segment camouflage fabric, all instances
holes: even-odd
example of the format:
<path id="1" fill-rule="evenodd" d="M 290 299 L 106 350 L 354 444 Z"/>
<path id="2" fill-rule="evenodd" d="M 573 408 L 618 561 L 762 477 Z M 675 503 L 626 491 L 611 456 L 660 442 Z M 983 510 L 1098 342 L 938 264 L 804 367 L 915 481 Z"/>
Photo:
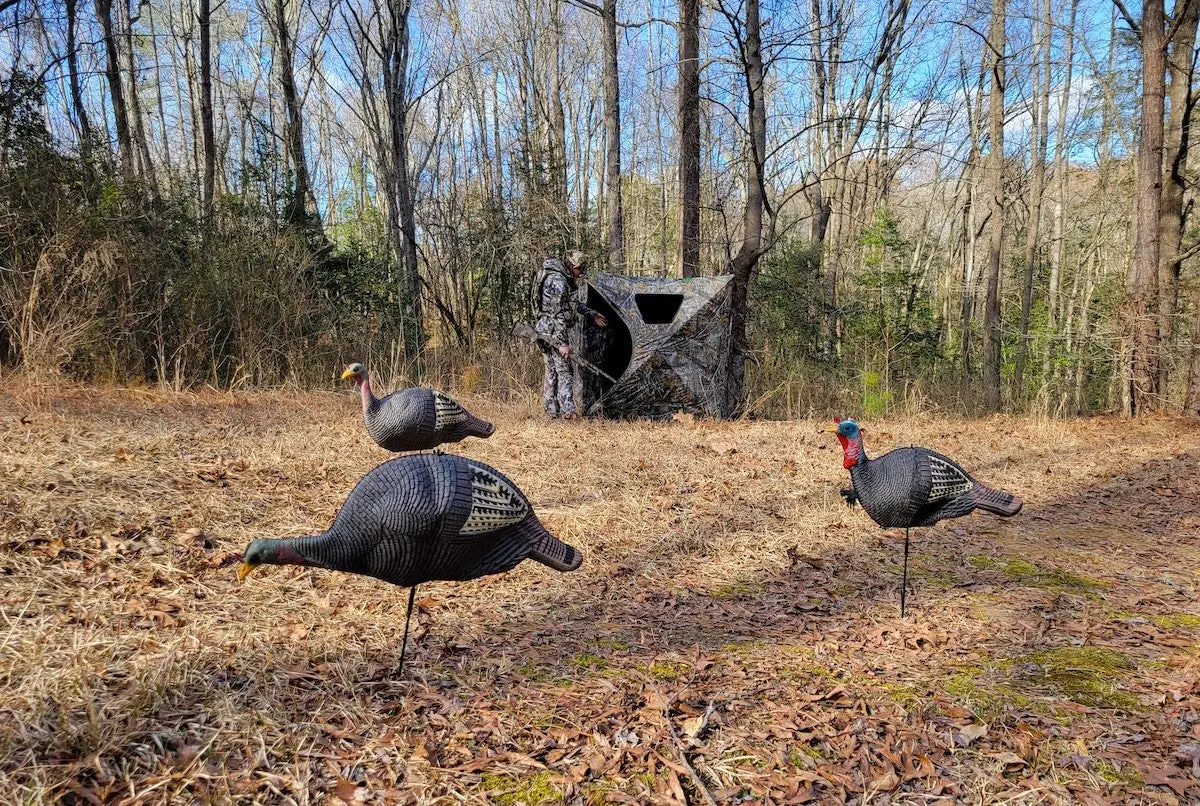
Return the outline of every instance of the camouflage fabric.
<path id="1" fill-rule="evenodd" d="M 605 329 L 583 326 L 581 356 L 617 378 L 616 384 L 593 375 L 583 378 L 582 400 L 584 413 L 611 417 L 640 417 L 663 418 L 680 411 L 709 416 L 726 416 L 725 392 L 730 346 L 730 275 L 711 278 L 652 278 L 598 274 L 587 279 L 588 304 L 606 316 L 611 327 Z"/>
<path id="2" fill-rule="evenodd" d="M 553 418 L 570 416 L 577 413 L 574 391 L 574 371 L 572 365 L 556 349 L 564 345 L 570 347 L 572 330 L 578 321 L 578 315 L 594 316 L 596 312 L 575 298 L 576 282 L 561 261 L 552 258 L 545 261 L 540 271 L 535 277 L 531 291 L 539 316 L 534 328 L 538 333 L 545 336 L 555 349 L 541 345 L 545 363 L 545 377 L 543 389 L 543 401 L 546 412 Z"/>
<path id="3" fill-rule="evenodd" d="M 555 350 L 548 349 L 542 346 L 545 365 L 545 377 L 543 389 L 543 402 L 545 410 L 552 418 L 572 416 L 578 413 L 574 398 L 574 384 L 573 369 L 568 360 Z"/>

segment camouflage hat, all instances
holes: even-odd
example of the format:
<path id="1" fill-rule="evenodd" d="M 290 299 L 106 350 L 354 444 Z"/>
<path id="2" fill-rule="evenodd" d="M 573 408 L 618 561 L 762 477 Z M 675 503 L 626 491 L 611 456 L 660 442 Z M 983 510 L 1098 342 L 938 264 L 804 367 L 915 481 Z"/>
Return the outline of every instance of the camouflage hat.
<path id="1" fill-rule="evenodd" d="M 569 267 L 578 268 L 584 268 L 587 264 L 587 256 L 580 251 L 576 250 L 568 254 L 565 261 Z"/>

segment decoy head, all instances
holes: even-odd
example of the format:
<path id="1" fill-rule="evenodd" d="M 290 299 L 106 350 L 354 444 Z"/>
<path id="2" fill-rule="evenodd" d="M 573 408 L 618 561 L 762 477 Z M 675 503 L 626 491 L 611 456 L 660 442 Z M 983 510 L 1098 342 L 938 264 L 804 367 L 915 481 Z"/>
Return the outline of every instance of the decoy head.
<path id="1" fill-rule="evenodd" d="M 826 430 L 836 434 L 843 448 L 844 454 L 844 467 L 849 470 L 858 463 L 863 455 L 862 434 L 866 431 L 853 420 L 840 420 L 835 420 L 835 426 Z"/>
<path id="2" fill-rule="evenodd" d="M 343 380 L 352 379 L 357 382 L 361 383 L 366 373 L 364 365 L 358 362 L 354 362 L 344 366 L 340 379 Z"/>
<path id="3" fill-rule="evenodd" d="M 238 570 L 238 578 L 241 582 L 260 565 L 264 564 L 285 565 L 309 565 L 308 560 L 291 546 L 286 540 L 266 539 L 256 539 L 249 544 L 242 556 L 242 562 Z"/>

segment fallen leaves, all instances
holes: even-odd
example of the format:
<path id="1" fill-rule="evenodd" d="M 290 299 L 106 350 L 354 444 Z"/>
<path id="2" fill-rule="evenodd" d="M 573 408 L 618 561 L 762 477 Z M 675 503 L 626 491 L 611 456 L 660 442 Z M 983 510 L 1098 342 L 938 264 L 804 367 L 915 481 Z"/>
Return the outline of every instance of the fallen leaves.
<path id="1" fill-rule="evenodd" d="M 499 418 L 503 439 L 472 444 L 472 453 L 514 471 L 548 521 L 579 542 L 593 571 L 560 577 L 528 562 L 502 577 L 422 587 L 406 678 L 366 683 L 377 671 L 395 669 L 405 592 L 341 575 L 284 568 L 239 587 L 230 569 L 250 537 L 323 528 L 357 478 L 384 455 L 344 449 L 363 437 L 356 401 L 305 396 L 282 410 L 279 396 L 199 414 L 193 396 L 179 395 L 180 413 L 148 407 L 110 422 L 95 412 L 38 414 L 34 429 L 0 422 L 0 559 L 7 704 L 24 734 L 4 747 L 0 776 L 28 784 L 30 769 L 79 802 L 107 803 L 133 789 L 153 801 L 407 803 L 452 801 L 670 803 L 805 802 L 1198 802 L 1200 708 L 1194 646 L 1200 464 L 1194 433 L 1172 434 L 1169 462 L 1159 427 L 1103 421 L 1063 422 L 1052 475 L 1038 447 L 1039 426 L 1011 420 L 889 422 L 886 435 L 943 447 L 991 480 L 1027 493 L 1031 511 L 1010 523 L 976 516 L 915 534 L 910 568 L 919 618 L 897 619 L 899 561 L 894 539 L 837 499 L 846 478 L 834 446 L 796 434 L 805 423 L 604 424 L 582 433 L 597 450 L 590 473 L 576 473 L 572 450 L 531 420 Z M 1081 645 L 1121 654 L 1122 709 L 1073 702 L 1063 693 L 1078 672 L 1027 659 Z M 1104 581 L 1097 589 L 1072 587 L 1070 575 L 1005 575 L 1015 560 Z"/>
<path id="2" fill-rule="evenodd" d="M 954 740 L 956 745 L 962 747 L 968 746 L 975 741 L 987 735 L 989 726 L 981 724 L 969 724 L 961 727 L 954 735 Z"/>

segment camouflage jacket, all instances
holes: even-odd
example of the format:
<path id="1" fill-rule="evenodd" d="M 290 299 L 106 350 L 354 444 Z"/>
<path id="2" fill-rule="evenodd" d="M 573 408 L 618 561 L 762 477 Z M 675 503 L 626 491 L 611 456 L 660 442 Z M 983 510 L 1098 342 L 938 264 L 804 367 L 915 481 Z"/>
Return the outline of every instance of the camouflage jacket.
<path id="1" fill-rule="evenodd" d="M 575 282 L 561 261 L 552 258 L 545 261 L 534 280 L 533 295 L 539 317 L 534 329 L 549 340 L 554 347 L 569 344 L 569 331 L 577 319 L 577 315 L 594 316 L 596 312 L 575 299 Z"/>

